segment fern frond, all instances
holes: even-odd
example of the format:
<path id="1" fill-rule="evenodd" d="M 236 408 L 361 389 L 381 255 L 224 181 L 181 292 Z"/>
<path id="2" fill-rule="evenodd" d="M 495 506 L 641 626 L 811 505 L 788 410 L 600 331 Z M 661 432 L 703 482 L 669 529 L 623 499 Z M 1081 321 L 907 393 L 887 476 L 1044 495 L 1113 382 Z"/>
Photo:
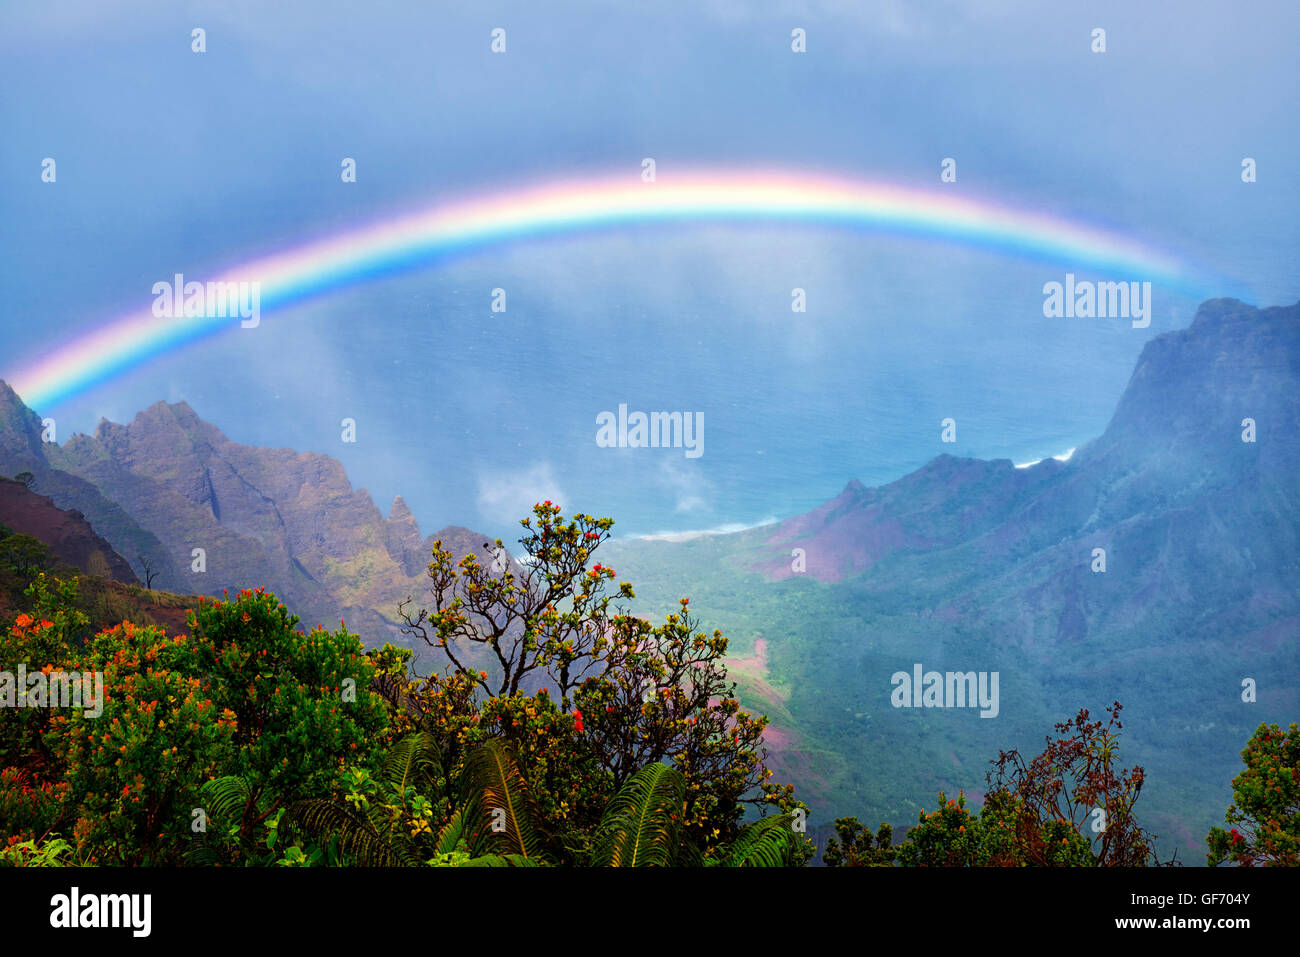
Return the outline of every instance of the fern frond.
<path id="1" fill-rule="evenodd" d="M 200 796 L 210 818 L 231 823 L 239 823 L 252 793 L 247 781 L 239 776 L 224 776 L 205 782 L 200 789 Z"/>
<path id="2" fill-rule="evenodd" d="M 466 836 L 467 826 L 467 819 L 463 809 L 458 808 L 447 823 L 440 829 L 436 837 L 434 850 L 436 854 L 446 854 L 455 851 L 461 839 Z"/>
<path id="3" fill-rule="evenodd" d="M 308 799 L 293 803 L 286 812 L 285 823 L 295 827 L 321 844 L 325 844 L 332 838 L 336 838 L 339 851 L 352 865 L 365 867 L 408 866 L 419 862 L 400 844 L 386 841 L 369 820 L 349 808 L 321 799 Z"/>
<path id="4" fill-rule="evenodd" d="M 479 747 L 467 759 L 462 780 L 467 792 L 467 799 L 462 805 L 479 836 L 469 841 L 476 856 L 483 853 L 516 854 L 525 857 L 539 857 L 542 853 L 542 841 L 536 827 L 526 784 L 514 758 L 504 744 L 491 739 Z"/>
<path id="5" fill-rule="evenodd" d="M 440 756 L 434 737 L 427 732 L 416 732 L 405 736 L 394 744 L 385 758 L 381 773 L 382 778 L 396 787 L 400 793 L 408 785 L 429 796 L 436 787 L 441 774 Z"/>
<path id="6" fill-rule="evenodd" d="M 717 866 L 732 867 L 752 866 L 757 867 L 782 867 L 791 865 L 798 835 L 792 825 L 792 817 L 788 814 L 780 814 L 758 820 L 744 826 L 731 844 L 715 862 Z"/>
<path id="7" fill-rule="evenodd" d="M 599 866 L 673 866 L 679 852 L 681 820 L 684 810 L 685 778 L 679 771 L 656 762 L 639 769 L 623 786 L 611 802 L 602 818 L 592 862 Z"/>
<path id="8" fill-rule="evenodd" d="M 516 854 L 496 854 L 472 858 L 464 862 L 461 866 L 466 867 L 536 867 L 545 866 L 545 862 L 541 858 L 524 856 Z"/>

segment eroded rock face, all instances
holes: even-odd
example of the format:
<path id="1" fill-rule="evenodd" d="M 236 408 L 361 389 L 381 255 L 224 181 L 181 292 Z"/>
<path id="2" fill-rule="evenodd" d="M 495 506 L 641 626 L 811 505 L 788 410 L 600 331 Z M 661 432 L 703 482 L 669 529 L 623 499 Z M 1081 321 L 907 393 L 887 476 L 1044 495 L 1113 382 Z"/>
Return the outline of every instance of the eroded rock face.
<path id="1" fill-rule="evenodd" d="M 386 519 L 364 489 L 353 489 L 342 464 L 326 455 L 240 445 L 200 418 L 187 403 L 155 403 L 125 425 L 102 420 L 93 436 L 75 435 L 62 445 L 41 442 L 40 421 L 4 383 L 0 383 L 0 472 L 31 471 L 56 506 L 81 509 L 122 554 L 146 554 L 156 572 L 155 587 L 183 594 L 220 594 L 260 585 L 272 591 L 309 627 L 319 623 L 334 628 L 341 619 L 370 642 L 396 638 L 397 604 L 412 595 L 417 605 L 425 594 L 432 541 L 441 537 L 458 555 L 481 550 L 488 537 L 456 527 L 425 537 L 400 496 Z M 196 571 L 197 549 L 202 549 L 202 571 Z"/>

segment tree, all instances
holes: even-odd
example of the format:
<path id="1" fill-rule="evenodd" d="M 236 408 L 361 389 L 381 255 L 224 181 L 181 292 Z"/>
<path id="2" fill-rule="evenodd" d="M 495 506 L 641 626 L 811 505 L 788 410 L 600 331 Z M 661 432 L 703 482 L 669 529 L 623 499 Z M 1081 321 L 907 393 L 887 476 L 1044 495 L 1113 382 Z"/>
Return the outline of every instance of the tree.
<path id="1" fill-rule="evenodd" d="M 158 573 L 153 569 L 151 561 L 142 554 L 137 553 L 137 560 L 144 574 L 145 580 L 145 585 L 147 590 L 152 590 L 152 582 L 156 578 Z"/>
<path id="2" fill-rule="evenodd" d="M 410 597 L 398 607 L 405 622 L 403 631 L 442 651 L 457 670 L 492 695 L 488 676 L 470 665 L 469 653 L 475 649 L 490 652 L 498 696 L 517 693 L 530 675 L 554 683 L 564 704 L 579 682 L 594 669 L 608 671 L 613 666 L 604 653 L 612 646 L 613 616 L 609 608 L 614 596 L 605 593 L 606 584 L 615 577 L 614 569 L 597 564 L 588 571 L 587 562 L 608 535 L 614 520 L 577 514 L 566 524 L 559 508 L 549 501 L 534 506 L 537 528 L 528 517 L 520 523 L 529 531 L 519 541 L 533 561 L 524 575 L 518 577 L 500 539 L 484 545 L 498 556 L 486 567 L 471 553 L 453 565 L 454 555 L 436 540 L 428 571 L 433 607 L 409 614 Z M 633 598 L 631 586 L 625 582 L 618 588 L 622 597 Z"/>
<path id="3" fill-rule="evenodd" d="M 71 664 L 74 646 L 90 621 L 79 609 L 78 579 L 62 580 L 43 573 L 37 573 L 23 593 L 31 613 L 19 613 L 7 634 L 0 632 L 0 659 L 10 669 L 20 661 L 30 671 L 78 670 Z M 0 707 L 0 766 L 7 765 L 30 775 L 28 783 L 38 791 L 46 785 L 57 781 L 61 767 L 45 738 L 55 711 L 48 708 Z"/>
<path id="4" fill-rule="evenodd" d="M 1045 750 L 1028 762 L 1017 751 L 1001 752 L 988 776 L 990 788 L 978 813 L 968 809 L 964 792 L 953 800 L 940 791 L 937 810 L 920 812 L 917 823 L 894 851 L 897 863 L 907 866 L 1140 866 L 1159 863 L 1154 847 L 1154 837 L 1139 826 L 1133 812 L 1145 776 L 1141 766 L 1124 771 L 1118 767 L 1119 702 L 1108 709 L 1109 722 L 1090 720 L 1087 709 L 1080 710 L 1073 720 L 1056 724 L 1057 738 L 1047 737 Z M 836 822 L 843 848 L 832 841 L 827 850 L 829 861 L 851 865 L 856 857 L 869 859 L 883 850 L 878 837 L 875 849 L 871 845 L 871 835 L 852 818 Z"/>
<path id="5" fill-rule="evenodd" d="M 1018 751 L 1001 752 L 988 776 L 992 795 L 1005 792 L 1011 802 L 1002 806 L 1011 812 L 1010 821 L 1026 864 L 1041 866 L 1061 862 L 1058 847 L 1070 847 L 1077 835 L 1091 848 L 1088 863 L 1100 866 L 1144 866 L 1158 863 L 1153 836 L 1139 826 L 1133 812 L 1146 774 L 1141 766 L 1122 771 L 1118 764 L 1118 735 L 1122 727 L 1119 701 L 1108 707 L 1109 721 L 1090 720 L 1088 709 L 1081 709 L 1074 719 L 1056 725 L 1057 738 L 1046 737 L 1047 748 L 1027 764 Z"/>
<path id="6" fill-rule="evenodd" d="M 823 863 L 829 867 L 889 866 L 893 864 L 897 853 L 897 848 L 892 847 L 892 826 L 883 822 L 874 838 L 870 830 L 859 823 L 856 817 L 837 818 L 834 823 L 837 836 L 829 839 L 823 855 Z"/>
<path id="7" fill-rule="evenodd" d="M 43 542 L 31 536 L 20 534 L 12 534 L 0 540 L 0 565 L 21 578 L 28 578 L 37 573 L 48 570 L 51 565 L 51 557 L 49 547 Z"/>
<path id="8" fill-rule="evenodd" d="M 1293 722 L 1285 732 L 1276 724 L 1261 723 L 1249 740 L 1241 755 L 1246 768 L 1232 780 L 1233 801 L 1225 813 L 1226 824 L 1241 824 L 1241 829 L 1212 827 L 1207 838 L 1207 865 L 1216 866 L 1226 861 L 1242 866 L 1300 866 L 1300 726 Z"/>
<path id="9" fill-rule="evenodd" d="M 1035 827 L 1021 800 L 1007 790 L 996 790 L 987 795 L 983 809 L 976 813 L 968 809 L 964 792 L 952 800 L 939 791 L 937 811 L 920 811 L 917 825 L 907 832 L 906 839 L 897 849 L 896 859 L 900 865 L 923 867 L 1087 866 L 1093 863 L 1087 839 L 1062 820 L 1053 819 L 1041 822 Z"/>
<path id="10" fill-rule="evenodd" d="M 35 477 L 33 473 L 29 471 L 24 471 L 19 473 L 15 476 L 15 480 L 23 484 L 27 489 L 32 490 L 35 484 Z"/>
<path id="11" fill-rule="evenodd" d="M 761 739 L 768 719 L 744 713 L 722 663 L 728 643 L 718 630 L 707 636 L 689 612 L 689 598 L 659 626 L 631 614 L 621 601 L 635 598 L 631 584 L 623 581 L 614 592 L 615 569 L 591 560 L 613 525 L 612 519 L 576 514 L 568 521 L 550 501 L 536 504 L 520 541 L 531 563 L 521 574 L 514 563 L 498 556 L 486 567 L 472 553 L 453 564 L 453 555 L 436 541 L 428 571 L 432 607 L 410 611 L 410 598 L 400 606 L 406 631 L 447 656 L 452 674 L 431 677 L 396 695 L 432 723 L 424 727 L 443 736 L 448 752 L 498 734 L 510 743 L 549 827 L 570 834 L 577 854 L 593 836 L 605 806 L 640 768 L 668 761 L 685 777 L 684 829 L 704 855 L 737 839 L 747 806 L 791 812 L 797 805 L 790 788 L 771 783 Z M 501 540 L 483 547 L 504 557 Z M 473 698 L 475 689 L 487 697 L 480 708 Z"/>

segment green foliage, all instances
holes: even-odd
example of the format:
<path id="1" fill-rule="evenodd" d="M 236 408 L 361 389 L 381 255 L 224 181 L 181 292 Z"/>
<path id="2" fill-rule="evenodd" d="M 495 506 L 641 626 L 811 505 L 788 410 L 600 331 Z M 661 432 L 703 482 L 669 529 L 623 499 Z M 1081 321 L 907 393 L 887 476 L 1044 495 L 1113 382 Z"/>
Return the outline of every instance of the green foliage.
<path id="1" fill-rule="evenodd" d="M 358 636 L 341 627 L 335 633 L 318 628 L 306 634 L 294 627 L 297 621 L 274 596 L 261 589 L 241 592 L 234 601 L 203 602 L 189 615 L 190 640 L 182 645 L 186 673 L 205 677 L 213 703 L 234 715 L 236 753 L 227 772 L 246 778 L 254 795 L 275 794 L 274 807 L 284 806 L 301 797 L 329 792 L 350 762 L 365 765 L 375 759 L 370 744 L 388 722 L 382 702 L 368 690 L 374 673 Z M 258 823 L 251 813 L 254 799 L 242 824 L 246 833 Z"/>
<path id="2" fill-rule="evenodd" d="M 855 817 L 837 818 L 834 823 L 837 836 L 830 839 L 823 854 L 823 863 L 829 867 L 892 866 L 898 850 L 891 846 L 893 831 L 891 824 L 882 823 L 874 839 L 869 829 L 860 824 Z"/>
<path id="3" fill-rule="evenodd" d="M 49 547 L 34 537 L 22 534 L 11 534 L 0 539 L 0 567 L 19 577 L 27 577 L 50 568 L 53 562 Z"/>
<path id="4" fill-rule="evenodd" d="M 791 814 L 804 809 L 790 788 L 773 785 L 762 760 L 765 719 L 744 713 L 723 665 L 728 639 L 700 631 L 685 599 L 659 626 L 631 614 L 620 603 L 635 596 L 608 566 L 590 562 L 613 522 L 579 514 L 567 521 L 547 502 L 536 507 L 523 543 L 536 560 L 523 574 L 509 561 L 484 567 L 471 555 L 454 566 L 439 544 L 429 568 L 434 607 L 408 618 L 409 630 L 447 652 L 449 671 L 424 677 L 410 675 L 411 651 L 387 645 L 368 652 L 347 628 L 302 632 L 283 604 L 260 588 L 223 601 L 200 600 L 188 616 L 188 635 L 169 636 L 163 627 L 126 621 L 92 635 L 79 583 L 37 571 L 24 585 L 27 608 L 0 643 L 14 660 L 37 662 L 52 674 L 74 670 L 103 676 L 102 716 L 83 709 L 6 709 L 0 716 L 0 826 L 10 863 L 268 866 L 536 866 L 545 864 L 799 866 L 811 848 Z M 107 610 L 158 606 L 173 599 L 137 587 L 97 594 Z M 745 823 L 752 807 L 779 812 Z M 469 667 L 485 650 L 496 664 Z"/>
<path id="5" fill-rule="evenodd" d="M 43 654 L 46 661 L 62 660 L 57 657 L 68 654 L 73 644 L 83 638 L 90 620 L 81 607 L 79 580 L 75 577 L 64 579 L 37 573 L 24 592 L 34 619 L 49 622 L 42 636 L 42 644 L 33 647 L 31 651 L 39 656 Z"/>
<path id="6" fill-rule="evenodd" d="M 26 592 L 39 617 L 21 614 L 0 645 L 6 652 L 56 676 L 65 671 L 101 676 L 104 691 L 99 708 L 28 708 L 0 710 L 0 748 L 9 767 L 0 772 L 17 790 L 0 799 L 0 823 L 10 845 L 60 832 L 88 863 L 129 865 L 179 863 L 183 860 L 301 864 L 314 858 L 294 855 L 278 830 L 284 807 L 292 801 L 330 795 L 349 773 L 364 773 L 381 759 L 375 747 L 388 723 L 383 700 L 369 691 L 372 670 L 356 635 L 319 629 L 305 636 L 272 595 L 245 591 L 233 602 L 204 603 L 191 618 L 192 636 L 169 637 L 159 628 L 126 623 L 100 632 L 83 645 L 73 638 L 88 622 L 78 607 L 76 583 L 38 575 Z M 389 759 L 410 778 L 424 766 L 413 751 L 397 751 Z"/>
<path id="7" fill-rule="evenodd" d="M 21 663 L 28 673 L 42 672 L 56 678 L 62 672 L 77 669 L 67 666 L 72 659 L 74 638 L 84 629 L 87 619 L 77 608 L 77 580 L 62 581 L 39 572 L 24 591 L 35 614 L 20 613 L 6 633 L 0 633 L 0 668 L 13 672 Z M 0 708 L 0 767 L 9 766 L 41 777 L 55 760 L 44 738 L 50 729 L 53 711 L 45 707 L 6 707 Z M 18 687 L 4 689 L 9 680 L 0 677 L 0 695 L 6 705 L 17 704 Z"/>
<path id="8" fill-rule="evenodd" d="M 1225 815 L 1226 823 L 1242 825 L 1228 830 L 1212 826 L 1207 839 L 1207 865 L 1216 866 L 1226 861 L 1241 866 L 1300 866 L 1300 726 L 1293 722 L 1285 732 L 1276 724 L 1261 723 L 1241 753 L 1246 769 L 1232 780 L 1233 800 Z"/>
<path id="9" fill-rule="evenodd" d="M 68 782 L 41 780 L 28 771 L 9 767 L 0 769 L 0 825 L 5 839 L 0 848 L 28 844 L 42 840 L 58 825 L 69 788 Z"/>
<path id="10" fill-rule="evenodd" d="M 907 832 L 906 839 L 896 850 L 896 861 L 903 866 L 947 867 L 1027 866 L 1031 864 L 1046 866 L 1089 866 L 1094 863 L 1087 840 L 1077 831 L 1060 820 L 1048 822 L 1027 838 L 1021 829 L 1026 820 L 1021 802 L 1006 790 L 990 794 L 983 809 L 973 814 L 967 807 L 964 792 L 954 800 L 939 792 L 938 809 L 928 814 L 922 809 L 917 825 Z"/>
<path id="11" fill-rule="evenodd" d="M 83 863 L 76 860 L 73 847 L 63 838 L 54 838 L 47 841 L 30 840 L 14 843 L 0 849 L 0 867 L 46 867 L 79 866 Z"/>
<path id="12" fill-rule="evenodd" d="M 469 816 L 484 822 L 471 844 L 477 856 L 481 853 L 508 855 L 520 858 L 542 858 L 543 840 L 536 826 L 532 797 L 514 758 L 502 742 L 491 739 L 478 748 L 466 762 L 463 779 Z"/>
<path id="13" fill-rule="evenodd" d="M 457 774 L 445 777 L 431 735 L 415 732 L 396 743 L 376 779 L 363 771 L 354 771 L 346 794 L 336 799 L 308 799 L 289 806 L 282 826 L 318 845 L 329 843 L 342 861 L 359 866 L 415 866 L 422 862 L 443 866 L 517 866 L 549 863 L 543 839 L 537 828 L 529 793 L 513 757 L 503 743 L 492 739 L 473 750 Z"/>
<path id="14" fill-rule="evenodd" d="M 314 841 L 333 840 L 343 861 L 356 866 L 412 866 L 418 862 L 416 857 L 408 853 L 407 842 L 392 839 L 396 836 L 390 833 L 387 840 L 374 823 L 363 811 L 323 799 L 307 799 L 290 806 L 285 821 Z"/>
<path id="15" fill-rule="evenodd" d="M 743 826 L 731 844 L 717 849 L 712 857 L 705 860 L 705 864 L 729 867 L 802 867 L 807 861 L 805 842 L 795 827 L 791 815 L 783 813 L 762 818 Z"/>
<path id="16" fill-rule="evenodd" d="M 680 866 L 773 867 L 802 866 L 805 862 L 803 840 L 788 813 L 768 816 L 742 826 L 731 843 L 714 847 L 709 855 L 703 855 L 684 827 L 688 791 L 686 777 L 680 770 L 657 763 L 639 769 L 622 787 L 603 816 L 587 863 L 599 866 Z"/>
<path id="17" fill-rule="evenodd" d="M 993 862 L 986 828 L 982 827 L 978 814 L 973 814 L 967 809 L 965 796 L 962 792 L 955 800 L 947 798 L 945 792 L 939 792 L 939 809 L 927 814 L 923 808 L 920 812 L 917 825 L 908 830 L 905 842 L 897 848 L 897 861 L 904 866 L 987 866 Z"/>

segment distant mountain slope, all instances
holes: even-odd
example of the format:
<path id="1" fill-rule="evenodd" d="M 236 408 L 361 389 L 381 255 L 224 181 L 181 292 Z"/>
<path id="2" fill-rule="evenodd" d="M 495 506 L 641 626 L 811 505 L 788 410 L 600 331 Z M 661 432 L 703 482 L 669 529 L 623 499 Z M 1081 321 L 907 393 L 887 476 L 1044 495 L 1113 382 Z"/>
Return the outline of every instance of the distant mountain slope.
<path id="1" fill-rule="evenodd" d="M 1296 614 L 1300 546 L 1300 307 L 1258 311 L 1233 300 L 1206 302 L 1190 328 L 1148 342 L 1106 432 L 1063 464 L 1051 459 L 1029 468 L 941 456 L 911 475 L 879 490 L 848 489 L 829 507 L 782 524 L 764 537 L 771 559 L 755 566 L 777 576 L 790 574 L 789 551 L 802 544 L 808 552 L 808 574 L 829 580 L 861 572 L 874 590 L 926 593 L 935 615 L 996 621 L 1004 637 L 1032 648 L 1081 640 L 1160 641 L 1201 625 L 1235 629 L 1265 623 L 1286 604 Z M 1106 574 L 1091 571 L 1095 548 L 1106 550 Z M 1242 441 L 1244 419 L 1255 422 L 1256 442 Z"/>
<path id="2" fill-rule="evenodd" d="M 59 509 L 50 498 L 29 490 L 24 483 L 0 476 L 0 523 L 13 531 L 39 540 L 50 546 L 50 552 L 55 558 L 88 574 L 96 574 L 125 584 L 138 584 L 138 579 L 125 559 L 116 553 L 108 542 L 98 535 L 80 511 Z"/>
<path id="3" fill-rule="evenodd" d="M 393 639 L 398 603 L 409 595 L 423 598 L 432 541 L 442 537 L 459 555 L 480 548 L 486 537 L 455 527 L 423 539 L 411 513 L 399 496 L 386 519 L 364 490 L 353 490 L 340 463 L 326 455 L 247 446 L 232 442 L 185 404 L 156 403 L 125 425 L 102 421 L 93 436 L 74 435 L 62 446 L 41 441 L 40 421 L 7 386 L 0 382 L 0 472 L 33 471 L 39 488 L 62 506 L 79 508 L 124 554 L 145 556 L 158 574 L 155 586 L 175 592 L 213 594 L 264 584 L 308 624 L 345 622 L 369 641 Z M 205 571 L 194 571 L 195 549 L 202 549 Z"/>
<path id="4" fill-rule="evenodd" d="M 1300 712 L 1300 305 L 1262 310 L 1224 299 L 1204 302 L 1190 328 L 1148 342 L 1105 433 L 1063 463 L 1050 459 L 1029 468 L 944 455 L 890 485 L 871 489 L 852 481 L 836 499 L 805 515 L 743 533 L 687 542 L 611 542 L 611 558 L 650 603 L 668 608 L 682 594 L 735 640 L 738 654 L 764 638 L 764 670 L 747 681 L 748 701 L 772 713 L 786 742 L 781 761 L 815 793 L 818 810 L 910 825 L 938 788 L 981 787 L 987 762 L 1003 747 L 1036 748 L 1054 723 L 1087 706 L 1096 714 L 1114 698 L 1125 704 L 1124 757 L 1145 764 L 1152 776 L 1143 797 L 1169 847 L 1196 848 L 1211 824 L 1220 822 L 1244 741 L 1261 720 L 1293 721 Z M 1001 671 L 1003 704 L 997 720 L 948 711 L 893 709 L 890 676 L 917 663 L 939 670 Z M 1240 699 L 1246 677 L 1261 689 L 1254 705 Z M 1094 571 L 1094 549 L 1105 550 L 1105 572 Z M 1246 418 L 1254 421 L 1255 442 L 1243 442 Z"/>

